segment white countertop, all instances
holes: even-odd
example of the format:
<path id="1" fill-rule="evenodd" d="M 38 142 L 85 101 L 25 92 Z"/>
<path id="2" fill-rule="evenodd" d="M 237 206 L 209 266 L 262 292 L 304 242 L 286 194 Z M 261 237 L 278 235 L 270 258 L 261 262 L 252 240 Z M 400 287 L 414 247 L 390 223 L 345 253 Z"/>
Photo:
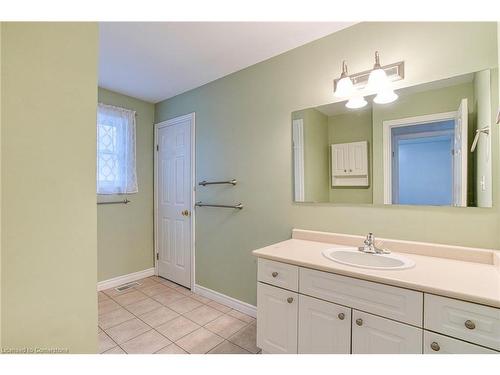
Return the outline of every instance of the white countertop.
<path id="1" fill-rule="evenodd" d="M 338 247 L 346 247 L 345 243 L 341 245 L 330 243 L 299 239 L 291 239 L 252 251 L 254 255 L 258 257 L 309 268 L 381 283 L 454 298 L 500 308 L 500 268 L 498 262 L 500 258 L 498 253 L 492 252 L 493 263 L 485 263 L 413 254 L 408 252 L 402 253 L 394 252 L 415 261 L 415 266 L 409 269 L 399 270 L 378 270 L 361 268 L 340 264 L 328 259 L 322 254 L 322 250 Z"/>

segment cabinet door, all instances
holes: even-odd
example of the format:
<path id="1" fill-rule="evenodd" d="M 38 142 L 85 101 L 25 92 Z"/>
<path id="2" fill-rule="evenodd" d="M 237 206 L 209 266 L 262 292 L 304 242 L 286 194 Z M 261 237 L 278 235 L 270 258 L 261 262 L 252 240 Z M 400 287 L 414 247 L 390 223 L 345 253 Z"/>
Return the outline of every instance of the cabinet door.
<path id="1" fill-rule="evenodd" d="M 292 354 L 297 353 L 297 331 L 298 309 L 298 294 L 276 287 L 259 282 L 257 293 L 257 346 L 265 352 L 273 354 Z"/>
<path id="2" fill-rule="evenodd" d="M 422 354 L 422 329 L 369 314 L 353 310 L 352 325 L 352 354 Z"/>
<path id="3" fill-rule="evenodd" d="M 335 144 L 331 146 L 332 150 L 332 176 L 340 176 L 349 174 L 348 146 L 347 144 Z"/>
<path id="4" fill-rule="evenodd" d="M 298 350 L 299 354 L 349 354 L 351 342 L 351 309 L 346 307 L 323 301 L 303 295 L 299 295 L 299 317 Z"/>
<path id="5" fill-rule="evenodd" d="M 348 158 L 349 162 L 348 175 L 367 175 L 368 171 L 367 142 L 363 141 L 364 142 L 354 142 L 348 144 Z"/>

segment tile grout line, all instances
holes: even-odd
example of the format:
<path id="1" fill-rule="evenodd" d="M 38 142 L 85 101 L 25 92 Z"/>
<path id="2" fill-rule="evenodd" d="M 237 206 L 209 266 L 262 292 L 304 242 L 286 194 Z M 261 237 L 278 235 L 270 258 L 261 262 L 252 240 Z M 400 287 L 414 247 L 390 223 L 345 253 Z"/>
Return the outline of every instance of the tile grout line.
<path id="1" fill-rule="evenodd" d="M 173 344 L 174 344 L 184 350 L 183 348 L 176 344 L 180 340 L 190 334 L 202 328 L 203 328 L 223 340 L 221 343 L 210 349 L 207 353 L 220 345 L 226 341 L 227 341 L 247 352 L 253 354 L 251 352 L 231 341 L 229 339 L 253 323 L 254 321 L 246 322 L 228 314 L 234 309 L 226 305 L 220 304 L 231 309 L 225 313 L 209 305 L 214 300 L 207 298 L 211 301 L 207 303 L 194 299 L 202 305 L 184 313 L 179 313 L 153 298 L 157 294 L 149 296 L 140 289 L 136 287 L 131 287 L 130 291 L 113 296 L 103 293 L 137 319 L 146 325 L 150 329 L 129 339 L 121 344 L 124 344 L 138 337 L 143 334 L 150 332 L 152 330 L 159 334 L 171 342 L 167 345 L 161 348 L 157 351 L 155 353 Z M 143 315 L 161 308 L 162 307 L 168 308 L 178 314 L 179 316 L 161 324 L 165 324 L 172 320 L 176 319 L 181 316 L 200 327 L 195 330 L 186 334 L 174 341 L 169 338 L 140 318 L 140 316 L 127 309 L 126 305 L 123 305 L 114 298 L 113 297 L 124 295 L 134 291 L 137 291 L 144 295 L 148 299 L 158 302 L 161 306 L 145 313 Z M 221 336 L 206 327 L 206 325 L 225 315 L 231 317 L 245 324 L 244 326 L 227 338 Z M 184 315 L 204 306 L 207 306 L 217 311 L 222 313 L 222 314 L 203 325 L 201 325 Z M 179 288 L 185 288 L 179 285 L 177 288 L 172 287 L 154 279 L 148 278 L 154 282 L 183 295 L 186 298 L 192 298 L 191 295 L 186 295 L 176 290 Z M 123 351 L 128 354 L 120 345 L 113 340 L 103 328 L 98 325 L 109 338 Z M 132 318 L 106 329 L 109 329 L 132 320 Z M 190 291 L 192 294 L 197 294 L 191 291 Z M 248 315 L 243 313 L 241 314 Z"/>

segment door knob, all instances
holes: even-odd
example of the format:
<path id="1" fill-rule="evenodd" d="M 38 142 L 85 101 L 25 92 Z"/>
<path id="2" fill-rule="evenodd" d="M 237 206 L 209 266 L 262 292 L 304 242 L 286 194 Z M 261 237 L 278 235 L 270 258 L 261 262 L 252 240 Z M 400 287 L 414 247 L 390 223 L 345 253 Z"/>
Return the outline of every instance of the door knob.
<path id="1" fill-rule="evenodd" d="M 465 327 L 471 330 L 475 329 L 475 324 L 474 322 L 470 320 L 466 320 L 464 324 L 465 324 Z"/>
<path id="2" fill-rule="evenodd" d="M 190 214 L 189 210 L 185 210 L 180 213 L 184 216 L 189 216 Z"/>

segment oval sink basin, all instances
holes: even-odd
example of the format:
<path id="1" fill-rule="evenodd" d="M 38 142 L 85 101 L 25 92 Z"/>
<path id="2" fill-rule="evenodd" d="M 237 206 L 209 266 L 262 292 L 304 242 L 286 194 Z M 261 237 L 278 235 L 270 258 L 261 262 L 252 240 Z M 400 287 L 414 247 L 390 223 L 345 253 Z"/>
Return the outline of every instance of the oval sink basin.
<path id="1" fill-rule="evenodd" d="M 333 249 L 328 249 L 323 251 L 323 255 L 327 258 L 338 263 L 351 266 L 370 269 L 393 270 L 407 269 L 412 267 L 416 264 L 413 260 L 396 254 L 373 254 L 361 252 L 355 248 L 335 248 Z"/>

